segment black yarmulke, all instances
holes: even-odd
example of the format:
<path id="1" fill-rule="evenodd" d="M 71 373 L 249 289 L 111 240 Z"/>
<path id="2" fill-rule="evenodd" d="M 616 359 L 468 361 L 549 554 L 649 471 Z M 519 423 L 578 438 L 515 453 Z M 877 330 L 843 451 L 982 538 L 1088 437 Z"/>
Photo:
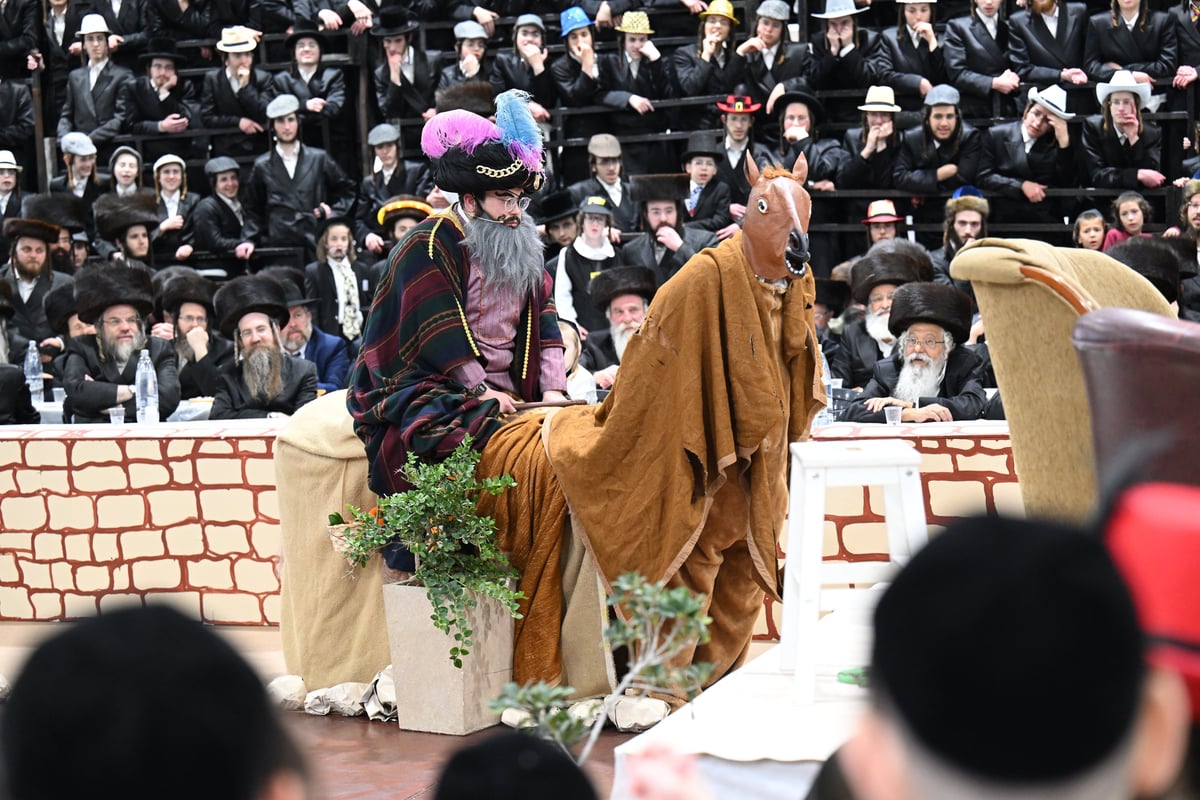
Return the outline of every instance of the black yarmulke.
<path id="1" fill-rule="evenodd" d="M 1134 722 L 1144 673 L 1142 639 L 1130 595 L 1101 542 L 1077 530 L 1045 522 L 981 518 L 955 523 L 916 554 L 888 589 L 876 609 L 872 676 L 878 691 L 923 746 L 965 773 L 1003 783 L 1047 782 L 1069 778 L 1097 765 L 1127 737 Z"/>

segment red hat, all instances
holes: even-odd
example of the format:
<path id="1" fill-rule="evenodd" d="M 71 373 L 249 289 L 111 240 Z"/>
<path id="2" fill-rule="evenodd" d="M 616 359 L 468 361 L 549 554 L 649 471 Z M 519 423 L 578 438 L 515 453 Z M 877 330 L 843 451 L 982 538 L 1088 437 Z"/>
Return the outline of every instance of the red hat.
<path id="1" fill-rule="evenodd" d="M 1147 638 L 1150 662 L 1179 673 L 1188 685 L 1193 722 L 1200 722 L 1200 583 L 1197 579 L 1197 567 L 1200 563 L 1200 487 L 1163 483 L 1142 483 L 1125 491 L 1113 506 L 1105 531 L 1106 543 L 1133 596 L 1141 626 Z"/>
<path id="2" fill-rule="evenodd" d="M 903 217 L 897 215 L 896 207 L 893 201 L 888 199 L 875 200 L 869 204 L 866 217 L 862 221 L 863 224 L 873 223 L 896 222 L 904 221 Z"/>
<path id="3" fill-rule="evenodd" d="M 728 95 L 724 101 L 717 101 L 717 106 L 720 111 L 727 113 L 756 113 L 761 107 L 761 103 L 755 103 L 750 96 L 740 95 Z"/>

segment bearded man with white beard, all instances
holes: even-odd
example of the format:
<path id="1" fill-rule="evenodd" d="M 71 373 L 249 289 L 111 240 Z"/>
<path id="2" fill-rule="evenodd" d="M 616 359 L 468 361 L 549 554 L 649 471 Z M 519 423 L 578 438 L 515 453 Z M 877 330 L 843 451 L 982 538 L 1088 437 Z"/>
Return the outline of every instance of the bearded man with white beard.
<path id="1" fill-rule="evenodd" d="M 892 300 L 888 326 L 900 344 L 892 358 L 876 362 L 873 376 L 861 396 L 842 413 L 842 420 L 862 422 L 885 422 L 884 409 L 889 406 L 901 407 L 901 422 L 926 422 L 977 419 L 986 403 L 986 396 L 977 374 L 981 362 L 978 356 L 960 344 L 968 337 L 971 320 L 971 299 L 958 288 L 927 282 L 912 282 L 896 289 Z"/>
<path id="2" fill-rule="evenodd" d="M 125 405 L 125 420 L 136 420 L 135 386 L 137 365 L 141 350 L 148 349 L 157 374 L 159 407 L 159 419 L 166 420 L 175 410 L 180 398 L 176 353 L 172 343 L 146 334 L 145 321 L 154 309 L 152 281 L 149 271 L 142 266 L 102 264 L 83 268 L 75 277 L 76 310 L 81 321 L 95 326 L 95 336 L 81 335 L 70 339 L 63 371 L 63 384 L 72 408 L 75 422 L 108 422 L 108 407 Z"/>
<path id="3" fill-rule="evenodd" d="M 833 354 L 830 366 L 833 377 L 842 379 L 846 388 L 861 388 L 867 384 L 877 361 L 890 357 L 897 350 L 896 338 L 889 326 L 889 316 L 892 305 L 892 297 L 898 287 L 910 282 L 933 280 L 933 267 L 928 254 L 921 246 L 904 239 L 884 239 L 874 245 L 854 264 L 851 271 L 852 298 L 867 309 L 864 317 L 846 326 L 843 331 L 841 347 Z"/>
<path id="4" fill-rule="evenodd" d="M 267 275 L 241 276 L 225 284 L 216 294 L 214 301 L 221 334 L 235 342 L 235 360 L 221 368 L 210 419 L 289 417 L 301 406 L 317 397 L 317 373 L 315 364 L 302 358 L 284 357 L 279 330 L 289 321 L 289 310 L 284 288 L 278 280 Z"/>
<path id="5" fill-rule="evenodd" d="M 611 389 L 627 344 L 639 327 L 655 293 L 656 281 L 654 272 L 647 267 L 615 267 L 601 272 L 592 279 L 589 289 L 590 298 L 594 306 L 604 314 L 609 323 L 608 330 L 595 331 L 588 337 L 580 363 L 586 369 L 592 372 L 597 388 Z"/>

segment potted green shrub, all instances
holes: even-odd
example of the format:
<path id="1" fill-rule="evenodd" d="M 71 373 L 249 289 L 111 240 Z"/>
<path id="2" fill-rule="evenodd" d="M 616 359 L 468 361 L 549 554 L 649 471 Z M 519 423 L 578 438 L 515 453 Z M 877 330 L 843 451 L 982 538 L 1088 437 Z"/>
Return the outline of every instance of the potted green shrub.
<path id="1" fill-rule="evenodd" d="M 408 699 L 400 707 L 400 726 L 406 729 L 461 734 L 494 724 L 497 716 L 488 710 L 486 698 L 511 678 L 513 618 L 519 617 L 518 602 L 523 595 L 513 589 L 518 575 L 497 545 L 494 519 L 475 513 L 481 491 L 496 495 L 516 484 L 511 476 L 477 478 L 479 455 L 466 440 L 442 463 L 422 463 L 411 453 L 402 473 L 412 489 L 380 499 L 377 508 L 367 511 L 351 508 L 351 518 L 341 531 L 341 551 L 353 566 L 362 567 L 385 547 L 400 544 L 415 554 L 416 568 L 407 582 L 384 584 L 384 599 L 396 681 L 422 686 L 421 697 Z M 449 664 L 444 656 L 448 644 Z"/>

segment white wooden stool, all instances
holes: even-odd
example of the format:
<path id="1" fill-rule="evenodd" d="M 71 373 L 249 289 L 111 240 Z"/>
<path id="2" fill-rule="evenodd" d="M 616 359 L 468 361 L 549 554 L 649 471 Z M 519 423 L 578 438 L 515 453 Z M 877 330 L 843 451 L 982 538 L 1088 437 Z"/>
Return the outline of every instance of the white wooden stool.
<path id="1" fill-rule="evenodd" d="M 794 671 L 797 703 L 811 703 L 815 700 L 816 628 L 821 611 L 840 607 L 873 605 L 880 594 L 859 588 L 821 589 L 825 584 L 873 584 L 887 581 L 928 539 L 919 469 L 920 455 L 912 446 L 900 439 L 869 440 L 792 443 L 787 555 L 780 648 L 780 667 L 785 671 Z M 827 487 L 878 486 L 883 488 L 889 555 L 889 562 L 830 563 L 822 561 Z"/>

